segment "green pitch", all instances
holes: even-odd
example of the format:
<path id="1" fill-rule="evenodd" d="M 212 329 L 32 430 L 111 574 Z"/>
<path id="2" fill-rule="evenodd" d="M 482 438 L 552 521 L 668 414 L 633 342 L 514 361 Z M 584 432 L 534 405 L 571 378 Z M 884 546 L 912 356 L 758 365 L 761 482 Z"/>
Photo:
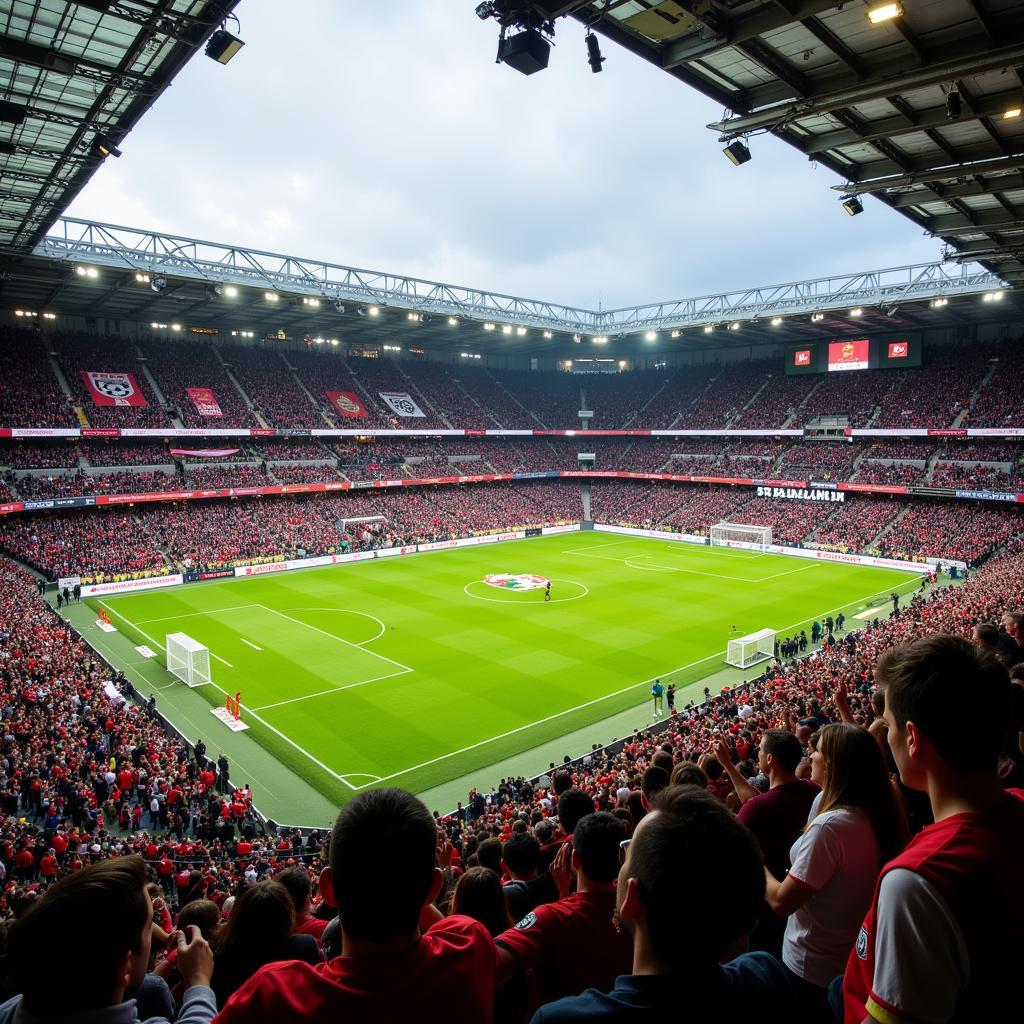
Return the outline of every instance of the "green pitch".
<path id="1" fill-rule="evenodd" d="M 165 634 L 182 631 L 210 648 L 213 685 L 194 690 L 216 706 L 239 690 L 251 736 L 337 804 L 363 788 L 386 783 L 421 792 L 645 702 L 654 676 L 683 687 L 720 670 L 728 638 L 771 626 L 785 636 L 812 619 L 843 609 L 854 627 L 856 614 L 878 607 L 885 616 L 892 589 L 907 595 L 919 582 L 917 574 L 586 532 L 249 578 L 235 579 L 91 601 L 108 609 L 114 625 L 136 644 L 147 644 L 163 658 Z M 485 584 L 484 577 L 492 573 L 537 574 L 553 580 L 550 604 L 541 589 L 513 589 Z M 214 747 L 225 727 L 209 716 L 204 726 Z M 166 689 L 185 689 L 167 675 Z"/>

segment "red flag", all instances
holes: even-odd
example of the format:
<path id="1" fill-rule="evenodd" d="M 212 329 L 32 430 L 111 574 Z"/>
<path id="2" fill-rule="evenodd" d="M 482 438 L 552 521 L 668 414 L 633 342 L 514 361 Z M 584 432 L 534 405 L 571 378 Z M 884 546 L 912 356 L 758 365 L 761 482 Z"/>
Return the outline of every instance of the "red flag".
<path id="1" fill-rule="evenodd" d="M 187 394 L 201 417 L 221 417 L 223 413 L 211 388 L 186 388 Z"/>
<path id="2" fill-rule="evenodd" d="M 343 392 L 327 391 L 325 393 L 338 413 L 345 418 L 366 418 L 368 414 L 362 402 L 355 393 L 348 391 Z"/>
<path id="3" fill-rule="evenodd" d="M 97 372 L 81 371 L 83 379 L 95 406 L 144 407 L 149 404 L 140 392 L 132 373 Z"/>

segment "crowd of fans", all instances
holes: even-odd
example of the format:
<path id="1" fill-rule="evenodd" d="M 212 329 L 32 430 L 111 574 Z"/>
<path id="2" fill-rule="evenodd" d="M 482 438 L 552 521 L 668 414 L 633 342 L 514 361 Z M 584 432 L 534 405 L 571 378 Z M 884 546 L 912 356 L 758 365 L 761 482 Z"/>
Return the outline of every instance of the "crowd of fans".
<path id="1" fill-rule="evenodd" d="M 167 445 L 158 443 L 148 443 L 144 444 L 116 442 L 108 443 L 84 442 L 79 448 L 89 464 L 96 466 L 120 466 L 165 465 L 172 463 L 173 459 Z"/>
<path id="2" fill-rule="evenodd" d="M 855 482 L 892 485 L 896 486 L 913 485 L 926 485 L 926 469 L 924 465 L 916 465 L 911 462 L 891 462 L 863 460 L 850 479 Z"/>
<path id="3" fill-rule="evenodd" d="M 999 466 L 938 461 L 932 470 L 930 482 L 932 486 L 1002 491 L 1016 490 L 1020 483 L 1020 477 L 1015 466 L 1008 470 Z"/>
<path id="4" fill-rule="evenodd" d="M 1015 506 L 994 508 L 981 503 L 970 504 L 958 501 L 944 504 L 917 503 L 909 504 L 896 529 L 887 533 L 877 544 L 877 551 L 886 557 L 910 559 L 931 557 L 956 559 L 973 565 L 993 551 L 997 551 L 1024 528 L 1024 516 Z"/>
<path id="5" fill-rule="evenodd" d="M 48 348 L 43 338 L 32 330 L 15 327 L 0 327 L 0 379 L 6 383 L 0 390 L 0 426 L 40 428 L 51 427 L 73 427 L 79 425 L 74 415 L 73 405 L 61 389 L 48 361 Z"/>
<path id="6" fill-rule="evenodd" d="M 268 423 L 280 428 L 322 428 L 327 424 L 306 393 L 297 381 L 287 363 L 285 353 L 268 348 L 232 345 L 221 347 L 222 356 L 256 409 Z"/>
<path id="7" fill-rule="evenodd" d="M 853 498 L 849 496 L 847 501 L 836 505 L 833 511 L 817 528 L 810 537 L 808 546 L 849 553 L 866 551 L 872 540 L 896 518 L 903 506 L 895 500 L 879 498 Z"/>
<path id="8" fill-rule="evenodd" d="M 65 442 L 43 443 L 35 444 L 19 442 L 0 445 L 0 464 L 16 469 L 73 468 L 78 466 L 78 450 L 76 445 Z"/>

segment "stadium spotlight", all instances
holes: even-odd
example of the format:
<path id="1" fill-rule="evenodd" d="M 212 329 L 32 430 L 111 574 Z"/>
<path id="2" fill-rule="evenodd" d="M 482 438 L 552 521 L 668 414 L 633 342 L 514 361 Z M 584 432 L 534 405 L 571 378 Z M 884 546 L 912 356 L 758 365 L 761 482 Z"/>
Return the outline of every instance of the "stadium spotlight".
<path id="1" fill-rule="evenodd" d="M 875 25 L 894 19 L 900 16 L 904 13 L 902 4 L 897 0 L 893 2 L 888 2 L 875 4 L 867 9 L 867 14 L 868 20 Z"/>
<path id="2" fill-rule="evenodd" d="M 487 322 L 483 324 L 483 328 L 485 331 L 492 332 L 496 329 L 496 325 L 493 323 Z"/>
<path id="3" fill-rule="evenodd" d="M 457 326 L 459 322 L 457 318 L 453 316 L 448 317 L 448 322 L 449 326 Z"/>
<path id="4" fill-rule="evenodd" d="M 735 166 L 739 166 L 751 160 L 751 154 L 749 149 L 742 140 L 737 139 L 724 148 L 723 152 L 727 157 Z"/>
<path id="5" fill-rule="evenodd" d="M 679 329 L 673 329 L 670 334 L 671 339 L 675 339 L 680 338 L 683 332 Z"/>
<path id="6" fill-rule="evenodd" d="M 179 332 L 182 330 L 182 325 L 179 323 L 173 323 L 169 326 L 172 331 Z"/>
<path id="7" fill-rule="evenodd" d="M 730 323 L 729 329 L 733 331 L 739 330 L 741 326 L 740 321 Z"/>
<path id="8" fill-rule="evenodd" d="M 552 339 L 553 335 L 552 331 L 545 330 L 543 333 L 543 337 L 548 340 Z"/>
<path id="9" fill-rule="evenodd" d="M 118 159 L 122 154 L 120 149 L 111 142 L 108 137 L 102 134 L 97 134 L 94 138 L 92 144 L 92 152 L 101 158 L 105 158 L 110 155 Z"/>
<path id="10" fill-rule="evenodd" d="M 0 123 L 18 125 L 24 122 L 26 114 L 26 109 L 24 106 L 7 101 L 0 101 Z"/>
<path id="11" fill-rule="evenodd" d="M 821 322 L 824 318 L 825 314 L 821 312 L 816 312 L 811 315 L 811 322 Z"/>
<path id="12" fill-rule="evenodd" d="M 783 318 L 780 316 L 776 316 L 771 319 L 771 326 L 780 326 L 783 322 Z"/>
<path id="13" fill-rule="evenodd" d="M 572 337 L 573 342 L 579 344 L 581 341 L 581 337 L 578 333 L 574 333 Z"/>
<path id="14" fill-rule="evenodd" d="M 367 314 L 372 317 L 377 317 L 380 311 L 379 307 L 375 305 L 372 305 L 367 308 Z"/>
<path id="15" fill-rule="evenodd" d="M 318 308 L 320 304 L 320 300 L 314 297 L 304 296 L 302 299 L 302 304 L 309 307 Z"/>
<path id="16" fill-rule="evenodd" d="M 205 49 L 205 54 L 212 59 L 224 65 L 228 64 L 231 60 L 245 44 L 242 40 L 221 28 L 212 34 Z"/>
<path id="17" fill-rule="evenodd" d="M 983 302 L 997 302 L 1002 301 L 1004 293 L 1001 289 L 984 293 L 983 298 Z"/>
<path id="18" fill-rule="evenodd" d="M 334 303 L 334 308 L 337 313 L 342 314 L 346 313 L 346 307 L 342 302 L 338 301 Z"/>
<path id="19" fill-rule="evenodd" d="M 225 297 L 234 298 L 238 296 L 238 288 L 233 285 L 223 286 L 222 293 Z"/>
<path id="20" fill-rule="evenodd" d="M 859 317 L 863 315 L 863 309 L 860 307 L 855 307 L 850 309 L 849 313 L 850 317 Z"/>
<path id="21" fill-rule="evenodd" d="M 511 335 L 513 330 L 512 325 L 506 324 L 502 326 L 501 330 L 504 335 Z"/>
<path id="22" fill-rule="evenodd" d="M 1022 106 L 1019 104 L 1015 104 L 1005 110 L 1002 116 L 1004 120 L 1019 118 L 1022 113 Z"/>
<path id="23" fill-rule="evenodd" d="M 421 318 L 419 314 L 414 312 L 407 312 L 407 320 L 413 322 L 419 322 Z"/>
<path id="24" fill-rule="evenodd" d="M 931 308 L 940 308 L 948 304 L 948 299 L 943 297 L 939 297 L 932 300 L 930 304 Z"/>
<path id="25" fill-rule="evenodd" d="M 954 83 L 949 86 L 946 96 L 946 115 L 948 119 L 953 120 L 958 118 L 961 114 L 962 105 L 961 96 L 957 85 Z"/>
<path id="26" fill-rule="evenodd" d="M 159 274 L 158 276 L 154 277 L 150 283 L 150 287 L 153 292 L 158 293 L 162 292 L 167 287 L 168 283 L 167 278 Z"/>
<path id="27" fill-rule="evenodd" d="M 50 312 L 43 312 L 43 318 L 49 320 L 55 320 L 58 316 L 54 313 Z"/>
<path id="28" fill-rule="evenodd" d="M 151 278 L 149 274 L 144 272 L 135 272 L 134 278 L 137 283 L 146 284 L 150 282 Z"/>
<path id="29" fill-rule="evenodd" d="M 645 333 L 645 340 L 649 342 L 654 342 L 657 338 L 657 332 L 652 330 Z"/>
<path id="30" fill-rule="evenodd" d="M 276 292 L 270 291 L 266 291 L 264 295 L 265 300 L 271 303 L 275 303 L 279 302 L 279 296 Z"/>
<path id="31" fill-rule="evenodd" d="M 855 216 L 863 212 L 863 204 L 859 198 L 851 195 L 842 198 L 841 205 L 848 215 Z"/>
<path id="32" fill-rule="evenodd" d="M 714 325 L 708 324 L 703 327 L 704 333 L 711 334 L 714 330 Z"/>
<path id="33" fill-rule="evenodd" d="M 601 52 L 598 37 L 588 30 L 585 38 L 588 52 L 588 62 L 593 73 L 600 73 L 602 70 L 602 64 L 606 59 Z"/>
<path id="34" fill-rule="evenodd" d="M 604 345 L 608 343 L 608 336 L 596 336 L 592 338 L 592 343 L 596 345 Z"/>
<path id="35" fill-rule="evenodd" d="M 516 332 L 515 332 L 517 336 L 522 337 L 527 334 L 527 328 L 521 326 L 516 328 Z"/>
<path id="36" fill-rule="evenodd" d="M 82 265 L 78 265 L 75 269 L 76 276 L 85 277 L 94 279 L 98 277 L 98 271 L 96 267 Z"/>

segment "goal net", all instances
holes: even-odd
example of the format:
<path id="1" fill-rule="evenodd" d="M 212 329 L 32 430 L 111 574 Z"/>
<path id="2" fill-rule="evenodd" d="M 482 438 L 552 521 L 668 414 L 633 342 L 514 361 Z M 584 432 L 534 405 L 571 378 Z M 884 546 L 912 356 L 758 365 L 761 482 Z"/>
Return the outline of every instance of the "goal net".
<path id="1" fill-rule="evenodd" d="M 765 551 L 772 542 L 772 527 L 739 524 L 726 522 L 711 526 L 710 535 L 711 546 L 734 546 Z"/>
<path id="2" fill-rule="evenodd" d="M 197 687 L 211 682 L 209 649 L 184 633 L 173 633 L 166 636 L 166 658 L 168 671 L 190 687 Z"/>
<path id="3" fill-rule="evenodd" d="M 729 640 L 725 662 L 737 668 L 745 668 L 763 661 L 771 659 L 774 655 L 774 650 L 776 631 L 766 628 L 749 635 Z"/>
<path id="4" fill-rule="evenodd" d="M 378 515 L 361 517 L 343 518 L 340 522 L 341 528 L 343 533 L 355 536 L 361 536 L 365 531 L 360 528 L 364 525 L 368 527 L 378 524 L 385 525 L 388 521 L 385 516 Z"/>

